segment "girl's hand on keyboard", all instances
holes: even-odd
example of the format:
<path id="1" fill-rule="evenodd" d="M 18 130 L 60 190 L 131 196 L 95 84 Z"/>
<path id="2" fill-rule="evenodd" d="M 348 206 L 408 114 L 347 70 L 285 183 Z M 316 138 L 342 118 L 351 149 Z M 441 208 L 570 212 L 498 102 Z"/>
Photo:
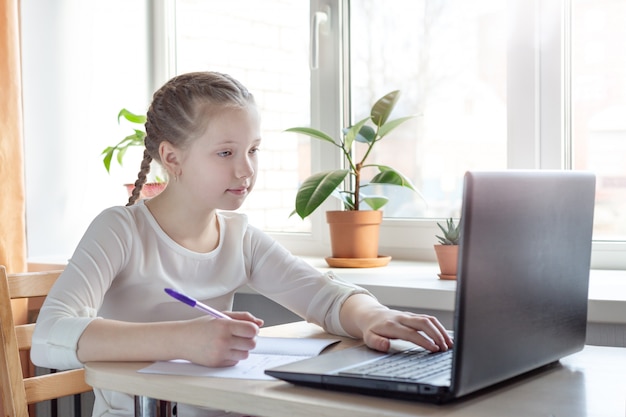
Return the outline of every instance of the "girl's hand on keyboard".
<path id="1" fill-rule="evenodd" d="M 362 338 L 370 348 L 386 352 L 390 347 L 390 340 L 395 339 L 405 340 L 416 344 L 434 352 L 447 350 L 453 346 L 453 341 L 442 324 L 433 316 L 395 310 L 384 307 L 371 297 L 363 294 L 355 294 L 347 299 L 341 311 L 341 321 L 344 328 L 353 336 Z"/>

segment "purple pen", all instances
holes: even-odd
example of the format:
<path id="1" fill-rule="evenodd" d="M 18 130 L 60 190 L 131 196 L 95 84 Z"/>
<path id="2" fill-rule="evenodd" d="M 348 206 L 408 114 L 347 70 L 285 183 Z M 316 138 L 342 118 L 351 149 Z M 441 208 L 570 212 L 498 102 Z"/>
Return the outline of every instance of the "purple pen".
<path id="1" fill-rule="evenodd" d="M 180 301 L 190 306 L 198 309 L 216 318 L 220 318 L 231 319 L 230 317 L 196 300 L 173 289 L 169 288 L 165 288 L 164 290 L 167 294 Z"/>

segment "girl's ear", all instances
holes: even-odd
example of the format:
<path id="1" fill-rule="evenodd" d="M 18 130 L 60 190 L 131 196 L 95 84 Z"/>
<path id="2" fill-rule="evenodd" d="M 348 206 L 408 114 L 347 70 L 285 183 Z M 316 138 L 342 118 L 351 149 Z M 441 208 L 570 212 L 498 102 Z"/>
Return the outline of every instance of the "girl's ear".
<path id="1" fill-rule="evenodd" d="M 174 147 L 170 142 L 166 141 L 162 141 L 159 145 L 159 153 L 162 164 L 165 169 L 172 178 L 175 178 L 179 176 L 181 171 L 179 150 Z"/>

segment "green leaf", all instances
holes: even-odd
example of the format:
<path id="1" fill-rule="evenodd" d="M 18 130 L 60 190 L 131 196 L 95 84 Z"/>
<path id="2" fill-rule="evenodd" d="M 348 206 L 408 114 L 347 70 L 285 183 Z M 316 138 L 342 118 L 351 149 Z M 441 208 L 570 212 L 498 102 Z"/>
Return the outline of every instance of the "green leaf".
<path id="1" fill-rule="evenodd" d="M 411 119 L 415 116 L 408 116 L 401 118 L 392 120 L 380 127 L 379 131 L 379 135 L 381 138 L 388 134 L 391 131 L 406 121 Z"/>
<path id="2" fill-rule="evenodd" d="M 117 158 L 116 158 L 120 166 L 121 165 L 122 165 L 124 155 L 125 155 L 128 148 L 129 147 L 118 148 Z"/>
<path id="3" fill-rule="evenodd" d="M 364 125 L 369 121 L 369 117 L 360 121 L 354 125 L 347 129 L 344 129 L 344 144 L 343 148 L 344 152 L 350 152 L 354 140 L 363 141 L 359 137 L 361 130 L 366 127 Z"/>
<path id="4" fill-rule="evenodd" d="M 128 146 L 144 146 L 144 141 L 146 134 L 145 132 L 141 130 L 135 129 L 135 135 L 131 135 L 127 137 L 130 138 L 130 142 Z"/>
<path id="5" fill-rule="evenodd" d="M 336 189 L 331 195 L 341 201 L 343 205 L 345 210 L 354 210 L 355 206 L 354 205 L 354 195 L 352 192 L 346 191 L 340 191 Z"/>
<path id="6" fill-rule="evenodd" d="M 344 180 L 349 171 L 345 169 L 341 170 L 336 170 L 317 173 L 306 179 L 299 189 L 296 196 L 296 213 L 303 219 L 308 216 L 323 203 Z"/>
<path id="7" fill-rule="evenodd" d="M 145 124 L 147 118 L 145 115 L 141 115 L 135 114 L 124 108 L 118 113 L 118 124 L 119 122 L 121 117 L 123 117 L 127 120 L 132 123 L 141 124 Z"/>
<path id="8" fill-rule="evenodd" d="M 363 126 L 356 137 L 356 141 L 361 143 L 365 143 L 369 144 L 373 142 L 376 138 L 376 133 L 374 129 L 370 126 Z"/>
<path id="9" fill-rule="evenodd" d="M 307 127 L 296 127 L 285 130 L 287 132 L 291 132 L 303 134 L 317 139 L 326 141 L 331 143 L 335 145 L 335 146 L 339 146 L 332 137 L 321 131 L 313 128 Z"/>
<path id="10" fill-rule="evenodd" d="M 377 210 L 381 208 L 388 203 L 389 199 L 387 197 L 383 196 L 364 196 L 361 200 L 373 209 L 371 210 Z"/>
<path id="11" fill-rule="evenodd" d="M 387 120 L 398 100 L 400 92 L 398 89 L 387 94 L 378 100 L 373 106 L 371 110 L 371 119 L 373 123 L 377 126 L 382 126 Z"/>
<path id="12" fill-rule="evenodd" d="M 414 191 L 417 191 L 410 180 L 397 171 L 392 168 L 388 166 L 380 165 L 367 165 L 370 166 L 374 166 L 378 167 L 380 172 L 373 177 L 370 181 L 370 184 L 385 184 L 401 186 L 408 188 Z"/>
<path id="13" fill-rule="evenodd" d="M 113 149 L 115 148 L 109 147 L 102 153 L 105 155 L 103 159 L 103 163 L 107 172 L 110 172 L 110 168 L 111 162 L 113 155 Z"/>

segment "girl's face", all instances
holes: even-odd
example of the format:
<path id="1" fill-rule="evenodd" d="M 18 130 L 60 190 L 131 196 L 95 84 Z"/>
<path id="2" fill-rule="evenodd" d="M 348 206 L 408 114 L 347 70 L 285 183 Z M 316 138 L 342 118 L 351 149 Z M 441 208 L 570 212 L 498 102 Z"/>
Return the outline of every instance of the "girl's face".
<path id="1" fill-rule="evenodd" d="M 198 203 L 212 209 L 235 210 L 241 206 L 255 184 L 258 166 L 258 152 L 261 140 L 260 131 L 260 118 L 256 105 L 249 105 L 244 108 L 225 108 L 211 114 L 207 129 L 185 150 L 181 163 L 181 175 L 178 181 L 182 181 L 189 192 Z"/>

